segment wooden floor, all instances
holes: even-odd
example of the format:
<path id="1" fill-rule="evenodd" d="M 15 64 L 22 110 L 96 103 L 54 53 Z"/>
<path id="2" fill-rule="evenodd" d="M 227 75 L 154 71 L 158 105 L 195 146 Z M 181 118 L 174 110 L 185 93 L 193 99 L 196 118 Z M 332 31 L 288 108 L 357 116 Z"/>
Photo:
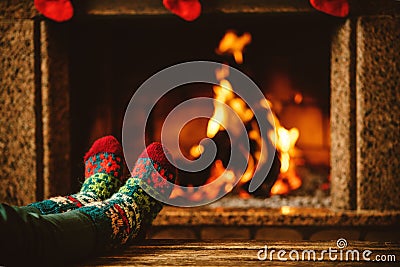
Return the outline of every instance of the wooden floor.
<path id="1" fill-rule="evenodd" d="M 337 248 L 336 240 L 320 242 L 314 241 L 294 241 L 290 242 L 276 241 L 229 241 L 225 240 L 221 241 L 208 241 L 166 240 L 146 240 L 140 244 L 132 245 L 121 250 L 83 262 L 75 266 L 220 266 L 258 266 L 262 265 L 269 266 L 296 266 L 300 265 L 313 266 L 400 266 L 400 243 L 356 241 L 348 241 L 347 247 L 340 249 Z M 288 261 L 282 261 L 278 259 L 278 250 L 285 250 L 286 254 L 281 256 L 288 258 L 291 250 L 298 250 L 300 261 L 286 260 Z M 342 251 L 342 260 L 331 261 L 328 253 L 322 254 L 322 250 L 327 250 L 330 248 L 339 250 L 337 252 L 332 251 L 331 257 L 340 259 L 340 251 Z M 268 256 L 265 261 L 258 260 L 257 254 L 261 249 L 265 249 L 266 244 Z M 384 262 L 375 260 L 377 255 L 386 255 L 380 259 L 392 257 L 388 255 L 394 255 L 396 262 Z M 347 251 L 356 249 L 360 252 L 360 261 L 352 261 L 351 253 Z M 366 250 L 370 250 L 372 253 L 368 255 L 371 261 L 366 261 L 362 259 L 362 253 Z M 305 250 L 313 250 L 317 253 L 315 262 L 311 253 L 310 255 L 311 259 L 307 260 L 309 253 Z M 272 263 L 270 259 L 270 251 L 275 250 L 272 255 Z M 307 261 L 301 261 L 302 253 Z M 345 261 L 347 252 L 349 261 Z M 296 257 L 295 251 L 291 256 Z M 264 252 L 259 256 L 264 257 Z"/>

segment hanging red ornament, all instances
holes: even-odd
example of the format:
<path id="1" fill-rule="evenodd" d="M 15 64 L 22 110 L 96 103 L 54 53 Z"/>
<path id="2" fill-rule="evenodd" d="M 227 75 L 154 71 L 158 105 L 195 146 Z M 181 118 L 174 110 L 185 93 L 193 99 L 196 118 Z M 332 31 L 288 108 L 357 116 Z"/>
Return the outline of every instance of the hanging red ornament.
<path id="1" fill-rule="evenodd" d="M 192 21 L 199 17 L 201 12 L 201 5 L 199 1 L 197 0 L 163 0 L 163 5 L 173 13 L 187 21 Z"/>
<path id="2" fill-rule="evenodd" d="M 61 22 L 69 20 L 73 15 L 73 7 L 70 1 L 68 0 L 34 0 L 34 3 L 37 10 L 43 15 L 48 18 L 58 22 Z"/>
<path id="3" fill-rule="evenodd" d="M 348 0 L 310 0 L 310 4 L 316 9 L 320 11 L 328 14 L 333 16 L 342 17 L 346 17 L 349 13 L 349 5 Z"/>

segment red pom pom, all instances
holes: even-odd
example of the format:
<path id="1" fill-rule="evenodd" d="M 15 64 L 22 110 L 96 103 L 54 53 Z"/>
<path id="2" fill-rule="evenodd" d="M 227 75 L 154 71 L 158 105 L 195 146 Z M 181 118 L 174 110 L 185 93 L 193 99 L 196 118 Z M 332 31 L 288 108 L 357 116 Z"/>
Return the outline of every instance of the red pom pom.
<path id="1" fill-rule="evenodd" d="M 328 14 L 333 16 L 342 17 L 346 17 L 349 13 L 349 5 L 348 0 L 310 0 L 310 4 L 316 9 L 320 11 Z"/>
<path id="2" fill-rule="evenodd" d="M 34 3 L 37 10 L 46 17 L 56 21 L 61 22 L 69 20 L 73 15 L 73 7 L 70 1 L 68 0 L 34 0 Z"/>
<path id="3" fill-rule="evenodd" d="M 163 5 L 173 13 L 187 21 L 192 21 L 199 17 L 201 12 L 201 5 L 199 1 L 197 0 L 163 0 Z"/>
<path id="4" fill-rule="evenodd" d="M 110 135 L 111 136 L 106 136 L 96 140 L 91 147 L 84 157 L 84 161 L 86 162 L 88 158 L 99 153 L 106 152 L 115 154 L 119 156 L 122 156 L 122 148 L 120 144 L 116 138 Z"/>
<path id="5" fill-rule="evenodd" d="M 171 164 L 166 155 L 166 153 L 171 160 L 173 158 L 172 157 L 169 151 L 164 147 L 163 147 L 161 143 L 155 142 L 151 144 L 140 154 L 139 158 L 145 158 L 149 157 L 156 164 L 160 164 L 163 169 L 167 170 L 170 174 L 177 175 L 177 169 Z"/>

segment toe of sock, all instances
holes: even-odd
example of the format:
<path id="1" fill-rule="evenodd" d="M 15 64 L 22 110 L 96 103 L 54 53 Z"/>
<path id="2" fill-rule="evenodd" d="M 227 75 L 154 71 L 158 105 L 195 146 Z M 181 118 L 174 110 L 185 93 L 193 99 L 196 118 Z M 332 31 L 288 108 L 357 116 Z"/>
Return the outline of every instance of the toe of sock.
<path id="1" fill-rule="evenodd" d="M 84 157 L 84 161 L 87 161 L 88 158 L 94 155 L 99 153 L 104 152 L 112 153 L 117 155 L 122 156 L 122 147 L 121 145 L 116 138 L 110 135 L 98 139 L 94 142 L 92 146 L 89 150 L 85 155 Z"/>
<path id="2" fill-rule="evenodd" d="M 175 166 L 171 164 L 170 159 L 172 160 L 172 157 L 170 153 L 162 144 L 158 142 L 153 142 L 155 143 L 150 144 L 142 153 L 139 157 L 140 158 L 150 158 L 153 162 L 158 164 L 170 174 L 172 174 L 172 180 L 169 179 L 171 178 L 166 178 L 171 181 L 169 182 L 174 182 L 175 179 L 177 175 L 177 170 Z M 167 157 L 168 154 L 168 159 Z"/>

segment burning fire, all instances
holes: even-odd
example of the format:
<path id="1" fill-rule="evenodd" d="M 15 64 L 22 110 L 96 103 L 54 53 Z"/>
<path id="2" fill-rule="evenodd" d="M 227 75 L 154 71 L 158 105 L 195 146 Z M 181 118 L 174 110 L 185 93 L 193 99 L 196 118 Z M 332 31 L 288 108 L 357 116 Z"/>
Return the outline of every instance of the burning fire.
<path id="1" fill-rule="evenodd" d="M 229 70 L 225 64 L 220 70 L 216 70 L 216 77 L 220 80 L 220 84 L 217 86 L 213 86 L 214 96 L 215 96 L 214 107 L 214 112 L 208 123 L 207 130 L 207 138 L 213 138 L 219 131 L 224 129 L 222 125 L 227 125 L 228 122 L 231 122 L 227 113 L 225 110 L 225 103 L 232 108 L 244 123 L 248 122 L 252 119 L 254 115 L 251 109 L 247 108 L 245 102 L 240 98 L 236 97 L 233 91 L 231 83 L 226 79 L 229 74 Z"/>
<path id="2" fill-rule="evenodd" d="M 295 145 L 299 137 L 299 130 L 296 128 L 292 128 L 289 130 L 281 126 L 280 122 L 274 113 L 272 118 L 269 119 L 273 120 L 275 125 L 276 131 L 276 135 L 270 134 L 269 138 L 272 140 L 276 138 L 275 142 L 277 150 L 280 152 L 280 159 L 281 163 L 280 174 L 277 180 L 271 189 L 271 195 L 280 195 L 290 193 L 288 192 L 298 189 L 302 185 L 302 181 L 298 176 L 295 171 L 295 165 L 293 159 L 295 155 Z M 268 103 L 262 100 L 261 105 L 264 107 L 270 106 L 272 109 L 272 104 L 267 100 Z"/>
<path id="3" fill-rule="evenodd" d="M 204 151 L 204 146 L 203 146 L 200 144 L 196 146 L 193 146 L 190 150 L 190 154 L 193 158 L 197 158 L 201 156 L 201 155 Z"/>
<path id="4" fill-rule="evenodd" d="M 221 126 L 224 124 L 233 123 L 229 119 L 227 114 L 224 109 L 224 104 L 226 104 L 233 109 L 240 118 L 243 123 L 249 122 L 254 116 L 253 111 L 247 107 L 246 103 L 240 98 L 235 95 L 231 83 L 226 79 L 229 74 L 229 70 L 225 64 L 220 70 L 216 69 L 216 76 L 220 81 L 219 86 L 213 86 L 216 101 L 214 103 L 214 112 L 208 123 L 207 130 L 207 137 L 212 138 L 216 135 L 218 131 L 225 129 Z M 239 183 L 243 184 L 249 181 L 253 176 L 255 168 L 255 162 L 252 155 L 248 155 L 248 165 L 246 171 L 242 176 Z M 254 130 L 251 137 L 256 140 L 261 140 L 259 133 Z M 237 127 L 232 127 L 233 131 Z"/>
<path id="5" fill-rule="evenodd" d="M 277 131 L 277 147 L 280 152 L 280 156 L 281 164 L 280 174 L 277 180 L 271 190 L 271 194 L 275 195 L 278 194 L 286 194 L 292 191 L 297 189 L 301 186 L 302 182 L 295 172 L 292 158 L 294 155 L 294 150 L 295 144 L 299 136 L 299 132 L 297 128 L 293 128 L 288 130 L 281 126 L 278 126 Z"/>
<path id="6" fill-rule="evenodd" d="M 170 198 L 184 197 L 188 198 L 193 201 L 197 201 L 207 199 L 214 199 L 222 189 L 225 192 L 230 192 L 233 188 L 235 180 L 235 176 L 234 171 L 226 170 L 221 160 L 216 160 L 213 164 L 211 171 L 210 177 L 208 179 L 205 184 L 208 184 L 215 181 L 216 183 L 214 187 L 217 190 L 197 190 L 193 187 L 189 185 L 189 189 L 185 191 L 178 187 L 174 187 L 174 189 L 171 194 Z"/>
<path id="7" fill-rule="evenodd" d="M 216 51 L 217 51 L 218 54 L 226 54 L 224 53 L 232 54 L 237 64 L 242 64 L 243 62 L 243 53 L 244 47 L 250 43 L 251 41 L 251 34 L 246 32 L 242 36 L 238 37 L 234 31 L 227 31 L 226 33 L 220 42 L 218 47 Z"/>
<path id="8" fill-rule="evenodd" d="M 264 141 L 261 137 L 257 124 L 253 119 L 254 115 L 253 111 L 248 107 L 244 101 L 235 94 L 231 84 L 228 79 L 229 75 L 229 67 L 226 65 L 222 65 L 221 69 L 217 69 L 215 73 L 217 80 L 219 80 L 219 85 L 213 86 L 214 98 L 214 112 L 207 125 L 207 138 L 214 138 L 219 131 L 223 131 L 226 129 L 221 125 L 228 125 L 234 131 L 241 128 L 232 125 L 233 121 L 226 109 L 226 105 L 233 109 L 240 118 L 243 123 L 249 126 L 248 136 L 256 145 L 256 151 L 249 155 L 245 155 L 248 159 L 247 169 L 240 178 L 239 185 L 246 183 L 252 179 L 257 165 L 266 162 L 267 153 L 261 153 L 261 148 Z M 276 147 L 280 154 L 281 167 L 279 176 L 276 182 L 271 189 L 271 194 L 285 194 L 300 187 L 302 182 L 295 172 L 293 157 L 295 153 L 295 145 L 299 137 L 299 132 L 297 128 L 285 129 L 280 123 L 277 117 L 273 114 L 268 120 L 275 123 L 276 132 L 271 131 L 268 135 L 271 141 L 276 144 Z M 183 197 L 187 197 L 194 201 L 202 199 L 212 199 L 222 190 L 229 192 L 233 189 L 236 178 L 235 174 L 233 170 L 227 170 L 219 158 L 212 164 L 210 177 L 207 179 L 206 184 L 217 181 L 218 185 L 215 191 L 210 190 L 206 192 L 202 191 L 197 191 L 192 187 L 185 191 L 175 187 L 170 198 Z M 240 65 L 243 61 L 243 50 L 245 46 L 251 42 L 251 35 L 246 33 L 239 37 L 232 31 L 228 31 L 222 39 L 217 50 L 218 54 L 229 53 L 233 55 L 236 62 Z M 190 150 L 190 155 L 194 158 L 199 158 L 204 151 L 203 145 L 195 145 Z M 244 190 L 239 190 L 239 196 L 245 198 L 250 195 Z M 268 108 L 272 106 L 268 100 L 260 103 L 262 107 Z M 299 93 L 296 100 L 298 102 L 302 102 L 302 97 Z"/>

